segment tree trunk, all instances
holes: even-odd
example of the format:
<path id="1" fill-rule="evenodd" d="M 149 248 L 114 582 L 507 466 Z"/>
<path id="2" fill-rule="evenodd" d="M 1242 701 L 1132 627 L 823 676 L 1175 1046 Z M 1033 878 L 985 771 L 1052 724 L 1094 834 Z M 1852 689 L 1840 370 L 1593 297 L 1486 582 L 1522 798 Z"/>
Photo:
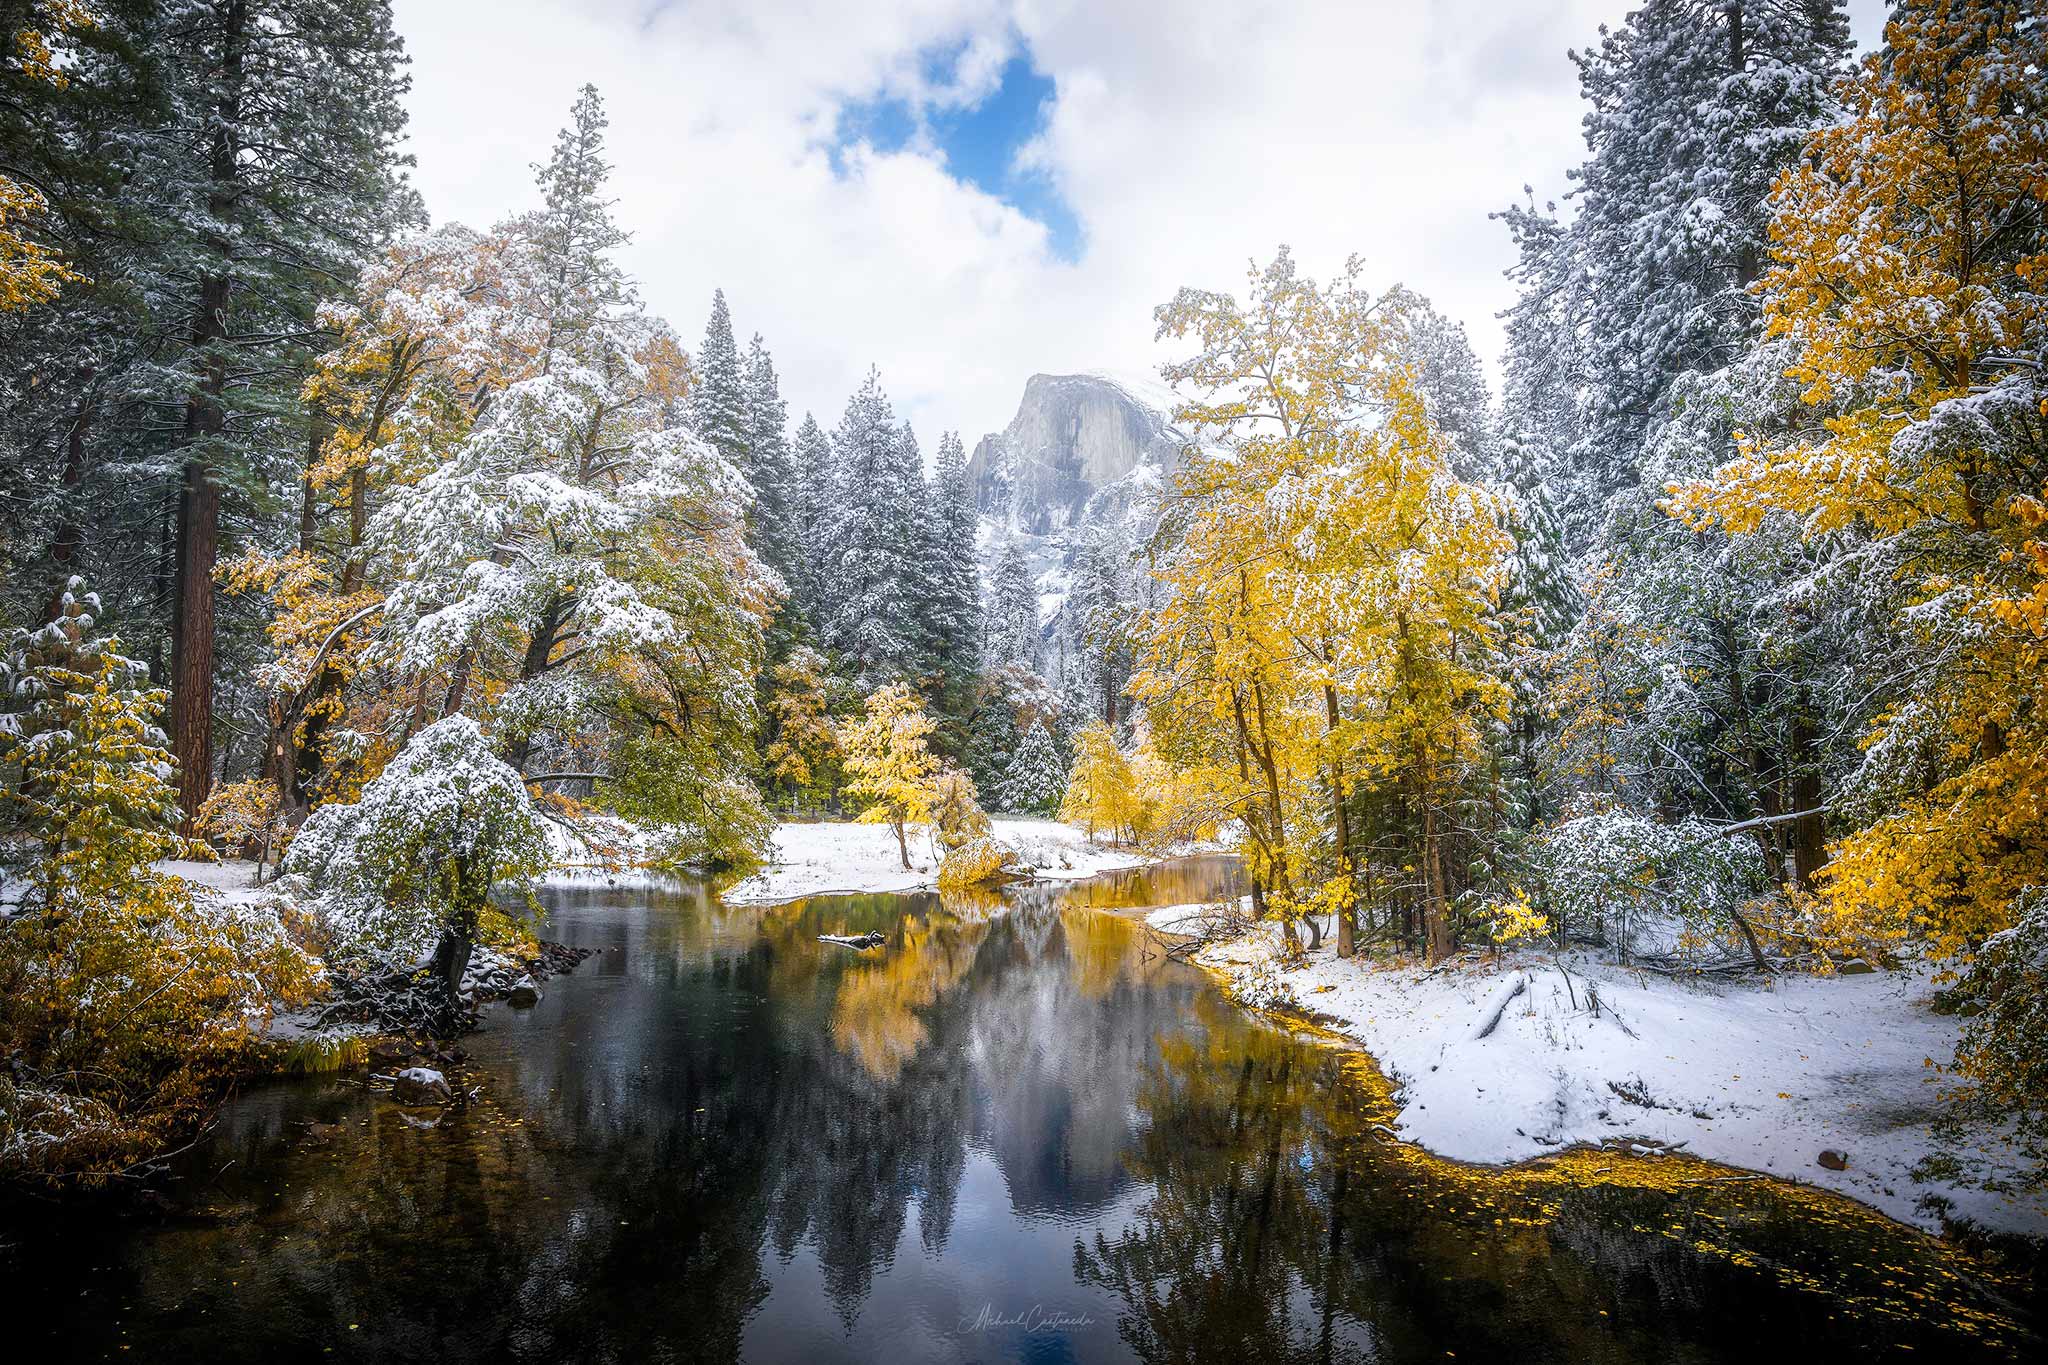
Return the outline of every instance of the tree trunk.
<path id="1" fill-rule="evenodd" d="M 561 622 L 566 606 L 559 598 L 548 602 L 533 630 L 523 657 L 519 677 L 520 682 L 532 681 L 546 671 L 561 627 Z M 532 733 L 522 733 L 508 744 L 507 761 L 516 770 L 524 772 L 530 757 L 532 748 Z"/>
<path id="2" fill-rule="evenodd" d="M 1435 803 L 1433 764 L 1425 759 L 1420 766 L 1419 777 L 1423 832 L 1423 869 L 1425 878 L 1424 927 L 1427 960 L 1433 965 L 1448 957 L 1452 946 L 1441 857 L 1441 843 Z"/>
<path id="3" fill-rule="evenodd" d="M 173 605 L 170 733 L 178 770 L 179 805 L 189 828 L 210 791 L 212 767 L 211 719 L 214 652 L 213 568 L 219 553 L 219 490 L 201 459 L 187 461 L 179 505 L 175 588 Z"/>
<path id="4" fill-rule="evenodd" d="M 899 855 L 903 870 L 907 872 L 913 870 L 908 856 L 905 829 L 905 822 L 901 820 L 891 821 L 899 846 Z"/>
<path id="5" fill-rule="evenodd" d="M 1793 724 L 1791 739 L 1792 798 L 1791 805 L 1794 811 L 1808 812 L 1792 823 L 1789 835 L 1794 873 L 1798 887 L 1810 890 L 1827 859 L 1825 836 L 1825 817 L 1819 811 L 1823 804 L 1823 792 L 1819 766 L 1819 743 L 1810 712 L 1802 702 Z"/>
<path id="6" fill-rule="evenodd" d="M 227 334 L 232 242 L 223 232 L 211 244 L 221 259 L 218 271 L 202 275 L 190 346 L 199 366 L 198 383 L 186 404 L 184 443 L 187 447 L 179 505 L 173 612 L 171 679 L 171 740 L 178 766 L 179 804 L 190 827 L 210 789 L 212 774 L 211 720 L 215 638 L 213 574 L 219 551 L 220 490 L 213 464 L 225 427 L 226 358 L 221 349 Z M 243 42 L 248 20 L 246 0 L 231 0 L 223 7 L 217 106 L 212 111 L 208 213 L 216 222 L 228 218 L 236 206 L 239 152 L 235 133 L 241 122 Z"/>
<path id="7" fill-rule="evenodd" d="M 1332 745 L 1328 779 L 1331 790 L 1333 832 L 1337 854 L 1335 875 L 1348 889 L 1350 880 L 1350 843 L 1348 813 L 1345 800 L 1342 760 L 1336 756 L 1334 736 L 1340 722 L 1338 698 L 1333 686 L 1326 684 L 1324 688 L 1326 711 L 1326 735 L 1331 738 Z M 1336 927 L 1336 951 L 1339 958 L 1351 958 L 1356 952 L 1356 925 L 1354 905 L 1348 897 L 1340 901 L 1335 911 Z"/>
<path id="8" fill-rule="evenodd" d="M 475 652 L 473 648 L 464 650 L 458 658 L 452 671 L 440 712 L 441 719 L 460 713 L 464 705 L 474 663 Z"/>

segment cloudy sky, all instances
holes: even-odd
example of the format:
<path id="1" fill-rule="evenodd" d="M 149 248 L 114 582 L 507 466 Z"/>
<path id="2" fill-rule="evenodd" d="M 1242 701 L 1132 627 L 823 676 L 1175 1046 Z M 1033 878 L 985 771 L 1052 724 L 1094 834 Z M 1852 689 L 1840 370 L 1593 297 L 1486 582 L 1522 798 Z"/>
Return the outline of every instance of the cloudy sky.
<path id="1" fill-rule="evenodd" d="M 484 225 L 533 201 L 531 162 L 544 158 L 580 84 L 593 81 L 607 98 L 618 219 L 635 235 L 626 259 L 649 303 L 695 346 L 715 287 L 725 289 L 740 334 L 763 333 L 781 371 L 794 418 L 809 408 L 829 428 L 871 362 L 929 452 L 948 427 L 973 440 L 1006 424 L 1030 373 L 1157 367 L 1151 310 L 1184 284 L 1237 289 L 1251 257 L 1268 258 L 1282 241 L 1318 276 L 1359 252 L 1373 284 L 1407 283 L 1466 324 L 1489 365 L 1498 354 L 1510 245 L 1489 214 L 1534 185 L 1539 200 L 1560 195 L 1582 150 L 1575 72 L 1566 55 L 1630 9 L 1628 0 L 1339 0 L 1327 3 L 1161 0 L 397 0 L 398 23 L 413 58 L 412 130 L 418 182 L 434 219 Z M 1883 0 L 1851 0 L 1859 42 L 1877 38 Z"/>

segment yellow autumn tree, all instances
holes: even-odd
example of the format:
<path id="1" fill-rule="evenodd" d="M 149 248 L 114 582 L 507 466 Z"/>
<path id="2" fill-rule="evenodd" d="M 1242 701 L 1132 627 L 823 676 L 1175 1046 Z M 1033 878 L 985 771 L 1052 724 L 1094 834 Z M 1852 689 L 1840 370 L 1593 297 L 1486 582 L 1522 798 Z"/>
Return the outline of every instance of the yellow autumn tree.
<path id="1" fill-rule="evenodd" d="M 1361 289 L 1356 260 L 1328 287 L 1299 274 L 1285 249 L 1268 267 L 1253 267 L 1248 304 L 1228 295 L 1188 289 L 1158 311 L 1161 336 L 1195 339 L 1199 353 L 1163 373 L 1205 394 L 1176 415 L 1208 439 L 1184 453 L 1167 553 L 1157 571 L 1170 589 L 1167 604 L 1148 618 L 1146 658 L 1133 690 L 1149 702 L 1158 750 L 1178 765 L 1203 768 L 1242 825 L 1256 908 L 1288 922 L 1334 917 L 1340 954 L 1353 950 L 1357 890 L 1348 797 L 1361 781 L 1404 796 L 1412 808 L 1425 944 L 1433 958 L 1449 950 L 1448 889 L 1441 863 L 1446 804 L 1478 754 L 1481 716 L 1506 700 L 1487 668 L 1498 651 L 1493 613 L 1509 543 L 1490 496 L 1451 475 L 1447 440 L 1431 419 L 1401 347 L 1416 298 L 1398 289 L 1374 296 Z"/>
<path id="2" fill-rule="evenodd" d="M 857 817 L 860 822 L 888 824 L 896 836 L 903 869 L 910 870 L 906 826 L 930 822 L 937 797 L 938 762 L 926 743 L 936 727 L 910 686 L 897 682 L 877 691 L 867 699 L 863 715 L 842 725 L 837 735 L 848 779 L 846 791 L 863 805 Z"/>
<path id="3" fill-rule="evenodd" d="M 472 423 L 473 407 L 519 349 L 479 324 L 475 300 L 491 297 L 504 241 L 453 226 L 396 244 L 365 269 L 356 299 L 324 303 L 320 319 L 339 339 L 317 359 L 300 393 L 312 419 L 300 478 L 298 543 L 285 551 L 256 546 L 221 564 L 216 575 L 230 593 L 264 599 L 270 610 L 266 631 L 274 657 L 257 672 L 270 697 L 266 771 L 290 820 L 317 802 L 354 800 L 396 751 L 405 733 L 428 722 L 428 679 L 377 672 L 374 645 L 386 592 L 371 577 L 366 535 L 379 495 L 434 468 Z"/>
<path id="4" fill-rule="evenodd" d="M 770 670 L 766 710 L 770 724 L 762 754 L 768 785 L 787 794 L 792 805 L 826 799 L 837 785 L 839 747 L 828 712 L 828 662 L 814 648 L 798 647 Z"/>
<path id="5" fill-rule="evenodd" d="M 1079 729 L 1073 737 L 1074 759 L 1058 819 L 1084 826 L 1091 837 L 1099 830 L 1109 830 L 1113 842 L 1131 842 L 1143 833 L 1147 808 L 1146 795 L 1137 780 L 1132 765 L 1116 744 L 1114 734 L 1107 725 L 1098 722 Z"/>
<path id="6" fill-rule="evenodd" d="M 1769 336 L 1783 339 L 1818 422 L 1783 439 L 1750 439 L 1710 480 L 1671 489 L 1670 510 L 1694 523 L 1747 534 L 1780 509 L 1801 517 L 1809 533 L 1853 540 L 1864 562 L 1895 566 L 1897 622 L 1913 667 L 1868 736 L 1864 788 L 1890 811 L 1839 842 L 1822 881 L 1825 927 L 1853 946 L 1880 950 L 1923 934 L 1937 955 L 1957 962 L 2013 921 L 2016 897 L 2048 880 L 2048 607 L 2043 593 L 2042 500 L 2048 481 L 2048 391 L 2038 361 L 2048 343 L 2048 239 L 2041 226 L 2048 201 L 2048 113 L 2039 97 L 2048 39 L 2034 6 L 2014 0 L 1913 0 L 1895 10 L 1882 52 L 1869 56 L 1841 89 L 1847 116 L 1818 130 L 1772 192 L 1772 267 L 1760 284 Z"/>

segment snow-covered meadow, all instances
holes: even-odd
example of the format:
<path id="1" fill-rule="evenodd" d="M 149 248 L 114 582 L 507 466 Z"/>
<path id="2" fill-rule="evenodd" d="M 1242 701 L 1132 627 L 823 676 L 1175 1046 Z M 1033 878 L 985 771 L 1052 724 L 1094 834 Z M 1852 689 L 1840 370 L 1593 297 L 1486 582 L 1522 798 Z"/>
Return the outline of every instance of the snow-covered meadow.
<path id="1" fill-rule="evenodd" d="M 1270 927 L 1244 939 L 1208 945 L 1196 958 L 1204 967 L 1254 988 L 1272 985 L 1364 1046 L 1396 1088 L 1398 1135 L 1446 1158 L 1479 1163 L 1512 1163 L 1576 1144 L 1665 1148 L 1841 1192 L 1906 1222 L 1935 1229 L 1946 1218 L 2035 1237 L 2048 1236 L 2048 1194 L 2010 1189 L 2024 1164 L 2000 1131 L 1974 1129 L 1956 1142 L 1936 1130 L 1946 1078 L 1933 1065 L 1953 1056 L 1961 1021 L 1932 1012 L 1926 971 L 1820 977 L 1785 975 L 1758 982 L 1671 978 L 1569 953 L 1465 954 L 1435 968 L 1339 960 L 1327 945 L 1292 969 L 1276 960 Z M 1170 907 L 1146 918 L 1167 931 L 1202 907 Z M 1915 1170 L 1932 1157 L 1943 1170 L 1916 1181 Z M 1820 1164 L 1823 1151 L 1844 1157 L 1841 1170 Z"/>
<path id="2" fill-rule="evenodd" d="M 894 834 L 887 825 L 844 822 L 781 823 L 774 833 L 774 852 L 766 868 L 723 892 L 727 903 L 768 904 L 833 892 L 872 893 L 935 888 L 941 858 L 923 831 L 913 831 L 909 843 L 912 869 L 904 870 Z M 991 820 L 993 838 L 1015 851 L 1033 876 L 1051 879 L 1074 879 L 1141 865 L 1152 860 L 1144 854 L 1098 844 L 1076 827 L 1051 820 L 998 817 Z"/>

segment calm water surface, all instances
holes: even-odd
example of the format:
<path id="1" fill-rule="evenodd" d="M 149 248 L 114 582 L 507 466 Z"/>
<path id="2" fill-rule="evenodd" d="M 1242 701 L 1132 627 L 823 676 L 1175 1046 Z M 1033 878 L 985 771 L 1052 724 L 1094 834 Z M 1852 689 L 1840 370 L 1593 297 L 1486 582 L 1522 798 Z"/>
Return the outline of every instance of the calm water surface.
<path id="1" fill-rule="evenodd" d="M 1245 1017 L 1117 907 L 1215 898 L 1234 874 L 1222 860 L 1193 860 L 1065 888 L 1025 887 L 960 901 L 927 894 L 825 897 L 769 909 L 724 907 L 702 889 L 565 888 L 546 892 L 552 937 L 602 950 L 526 1014 L 495 1006 L 469 1045 L 479 1102 L 433 1121 L 338 1077 L 263 1085 L 239 1099 L 173 1191 L 175 1211 L 154 1219 L 13 1210 L 0 1234 L 0 1291 L 17 1360 L 801 1361 L 1736 1361 L 1873 1359 L 1905 1346 L 1934 1361 L 2030 1356 L 2025 1285 L 1841 1202 L 1675 1162 L 1616 1186 L 1585 1161 L 1511 1175 L 1446 1166 L 1384 1138 L 1384 1107 L 1351 1059 Z M 887 951 L 859 954 L 816 942 L 817 933 L 885 932 Z"/>

